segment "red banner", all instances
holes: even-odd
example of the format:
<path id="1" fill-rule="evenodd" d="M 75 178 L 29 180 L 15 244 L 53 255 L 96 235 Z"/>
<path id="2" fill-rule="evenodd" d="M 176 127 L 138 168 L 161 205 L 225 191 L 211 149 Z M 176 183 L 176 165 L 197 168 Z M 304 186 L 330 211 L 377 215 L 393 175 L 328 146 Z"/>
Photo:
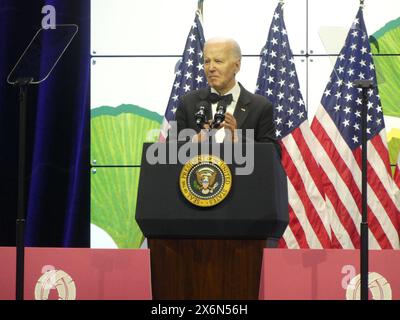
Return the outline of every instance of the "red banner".
<path id="1" fill-rule="evenodd" d="M 148 300 L 152 299 L 151 290 L 150 259 L 149 250 L 122 249 L 120 250 L 108 249 L 46 248 L 25 248 L 25 270 L 24 299 L 29 300 L 134 300 Z M 16 282 L 15 278 L 16 250 L 11 247 L 2 247 L 0 251 L 0 261 L 2 261 L 0 268 L 0 300 L 10 300 L 15 299 L 15 292 Z"/>
<path id="2" fill-rule="evenodd" d="M 351 300 L 360 298 L 360 252 L 356 250 L 337 250 L 333 249 L 321 250 L 264 249 L 263 263 L 260 287 L 260 300 L 275 300 L 279 299 L 286 300 Z M 369 299 L 380 300 L 400 299 L 400 250 L 370 250 L 369 255 Z"/>

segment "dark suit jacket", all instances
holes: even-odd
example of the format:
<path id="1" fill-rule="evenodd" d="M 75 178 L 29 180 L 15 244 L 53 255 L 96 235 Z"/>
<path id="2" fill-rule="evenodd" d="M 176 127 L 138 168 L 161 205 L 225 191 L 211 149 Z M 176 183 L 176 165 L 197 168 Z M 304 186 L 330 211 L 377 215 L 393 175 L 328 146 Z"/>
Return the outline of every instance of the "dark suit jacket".
<path id="1" fill-rule="evenodd" d="M 256 142 L 276 142 L 275 135 L 275 127 L 273 119 L 273 108 L 271 103 L 265 97 L 251 93 L 245 89 L 240 83 L 241 92 L 233 115 L 237 122 L 237 129 L 254 129 L 254 137 Z M 178 135 L 181 130 L 189 127 L 199 133 L 200 129 L 196 124 L 194 116 L 196 109 L 196 105 L 201 101 L 207 100 L 207 98 L 210 92 L 210 87 L 190 92 L 180 98 L 176 113 L 177 129 Z M 246 135 L 243 130 L 243 135 Z"/>

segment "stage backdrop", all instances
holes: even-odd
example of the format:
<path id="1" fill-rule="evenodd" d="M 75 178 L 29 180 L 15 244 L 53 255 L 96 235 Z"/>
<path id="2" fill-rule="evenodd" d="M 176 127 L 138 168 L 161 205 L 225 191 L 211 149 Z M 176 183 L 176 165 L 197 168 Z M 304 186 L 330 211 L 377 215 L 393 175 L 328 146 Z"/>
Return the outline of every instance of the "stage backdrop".
<path id="1" fill-rule="evenodd" d="M 139 175 L 142 143 L 146 141 L 156 141 L 159 134 L 150 134 L 152 129 L 159 129 L 174 82 L 176 66 L 183 51 L 187 36 L 193 22 L 197 1 L 164 0 L 91 0 L 91 129 L 91 246 L 98 248 L 138 248 L 142 243 L 143 237 L 135 221 L 136 198 Z M 319 104 L 332 69 L 359 6 L 359 0 L 286 0 L 284 8 L 286 25 L 303 95 L 308 109 L 310 123 Z M 400 51 L 400 2 L 396 0 L 367 0 L 364 12 L 365 21 L 373 51 L 390 150 L 391 163 L 395 164 L 400 144 Z M 242 66 L 238 79 L 247 89 L 254 92 L 260 63 L 259 55 L 266 41 L 273 13 L 278 1 L 253 0 L 247 1 L 215 0 L 205 0 L 203 26 L 205 38 L 227 36 L 236 39 L 241 46 L 243 55 Z"/>

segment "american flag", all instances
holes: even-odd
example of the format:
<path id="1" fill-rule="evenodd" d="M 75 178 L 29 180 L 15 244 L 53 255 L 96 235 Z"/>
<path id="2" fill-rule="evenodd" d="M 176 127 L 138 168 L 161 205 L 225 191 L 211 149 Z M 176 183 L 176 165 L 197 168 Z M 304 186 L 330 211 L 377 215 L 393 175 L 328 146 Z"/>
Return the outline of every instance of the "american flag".
<path id="1" fill-rule="evenodd" d="M 266 96 L 274 105 L 274 119 L 276 127 L 276 136 L 282 148 L 282 163 L 288 178 L 289 216 L 289 225 L 284 234 L 279 246 L 291 248 L 329 248 L 331 242 L 330 235 L 329 216 L 326 210 L 322 186 L 317 163 L 312 153 L 312 149 L 314 137 L 309 126 L 305 104 L 299 86 L 293 55 L 290 48 L 283 16 L 282 4 L 280 3 L 275 10 L 267 41 L 262 52 L 262 58 L 257 83 L 256 93 Z"/>
<path id="2" fill-rule="evenodd" d="M 361 89 L 355 87 L 354 81 L 361 79 L 372 80 L 376 85 L 376 76 L 371 52 L 363 16 L 362 8 L 360 8 L 347 36 L 344 46 L 337 59 L 311 127 L 319 142 L 315 144 L 326 194 L 326 202 L 332 212 L 331 219 L 332 236 L 334 247 L 350 249 L 360 247 L 361 197 L 361 119 L 362 97 Z M 368 182 L 368 201 L 369 244 L 371 249 L 390 248 L 399 248 L 399 242 L 397 217 L 399 210 L 394 198 L 395 190 L 391 174 L 389 157 L 382 109 L 377 88 L 368 90 L 367 114 Z"/>
<path id="3" fill-rule="evenodd" d="M 175 114 L 177 107 L 179 97 L 192 90 L 196 90 L 206 86 L 207 82 L 204 71 L 203 56 L 203 50 L 205 41 L 202 26 L 200 19 L 201 15 L 198 9 L 196 13 L 194 21 L 190 30 L 178 69 L 175 74 L 175 79 L 165 113 L 159 139 L 161 141 L 165 141 L 167 137 L 170 126 L 169 122 L 175 120 Z"/>

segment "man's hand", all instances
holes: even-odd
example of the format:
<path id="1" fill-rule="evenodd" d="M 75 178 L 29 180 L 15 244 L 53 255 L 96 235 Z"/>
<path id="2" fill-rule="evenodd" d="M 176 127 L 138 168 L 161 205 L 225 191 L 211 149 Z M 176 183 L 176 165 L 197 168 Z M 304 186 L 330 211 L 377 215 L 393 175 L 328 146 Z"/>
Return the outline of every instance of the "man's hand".
<path id="1" fill-rule="evenodd" d="M 233 142 L 237 142 L 238 141 L 237 132 L 237 122 L 235 118 L 231 113 L 227 112 L 225 114 L 225 120 L 221 123 L 221 127 L 225 129 L 226 137 L 226 138 L 233 137 Z"/>
<path id="2" fill-rule="evenodd" d="M 225 139 L 228 139 L 229 141 L 238 142 L 237 129 L 237 122 L 233 115 L 230 113 L 225 113 L 225 119 L 221 124 L 218 129 L 224 129 L 225 131 Z M 203 129 L 196 135 L 192 137 L 192 142 L 196 143 L 199 142 L 206 142 L 209 137 L 209 130 L 211 127 L 211 123 L 207 124 L 207 123 L 203 125 Z M 212 121 L 211 119 L 210 122 Z"/>
<path id="3" fill-rule="evenodd" d="M 194 143 L 201 142 L 205 142 L 209 137 L 209 132 L 208 132 L 211 127 L 209 123 L 205 123 L 203 126 L 203 129 L 197 134 L 192 137 L 192 142 Z"/>

